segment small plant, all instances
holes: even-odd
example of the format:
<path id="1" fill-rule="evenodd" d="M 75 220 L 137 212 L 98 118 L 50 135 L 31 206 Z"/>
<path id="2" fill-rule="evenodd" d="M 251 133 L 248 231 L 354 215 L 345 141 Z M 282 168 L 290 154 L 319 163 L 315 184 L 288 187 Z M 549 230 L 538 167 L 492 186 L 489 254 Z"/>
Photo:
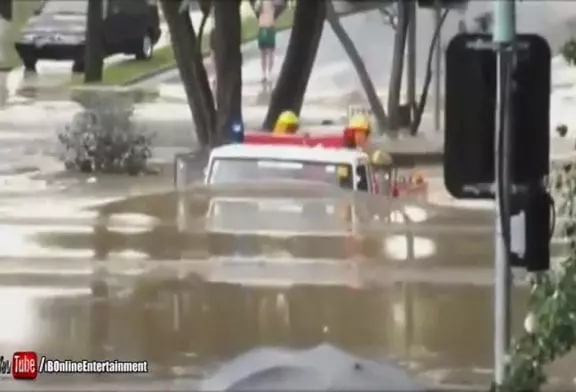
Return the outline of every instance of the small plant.
<path id="1" fill-rule="evenodd" d="M 148 161 L 151 155 L 152 136 L 148 134 L 142 129 L 135 126 L 132 120 L 133 107 L 119 104 L 104 99 L 90 105 L 91 107 L 75 115 L 71 122 L 58 134 L 58 138 L 65 150 L 63 159 L 67 170 L 75 170 L 85 173 L 99 172 L 104 173 L 127 173 L 131 175 L 137 175 L 146 171 Z"/>
<path id="2" fill-rule="evenodd" d="M 576 162 L 556 164 L 550 179 L 550 190 L 556 200 L 558 213 L 566 218 L 561 228 L 563 236 L 569 241 L 570 247 L 569 254 L 549 271 L 545 273 L 538 273 L 531 276 L 530 308 L 524 324 L 525 334 L 513 343 L 507 368 L 507 379 L 498 392 L 509 392 L 540 391 L 547 380 L 545 369 L 547 365 L 566 355 L 576 347 L 576 206 L 575 202 L 576 188 Z"/>
<path id="3" fill-rule="evenodd" d="M 570 65 L 576 65 L 576 38 L 570 38 L 565 42 L 561 48 L 561 53 L 566 62 Z"/>

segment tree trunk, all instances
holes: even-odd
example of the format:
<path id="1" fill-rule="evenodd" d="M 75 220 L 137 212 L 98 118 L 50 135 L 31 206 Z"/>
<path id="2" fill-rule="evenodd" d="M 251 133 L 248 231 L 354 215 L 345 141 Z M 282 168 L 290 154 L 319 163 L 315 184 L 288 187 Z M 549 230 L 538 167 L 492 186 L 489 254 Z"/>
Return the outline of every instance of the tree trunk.
<path id="1" fill-rule="evenodd" d="M 12 18 L 12 13 L 13 0 L 0 0 L 0 43 L 2 43 L 0 46 L 0 71 L 4 72 L 9 71 L 4 45 L 8 37 L 6 36 L 11 26 Z"/>
<path id="2" fill-rule="evenodd" d="M 162 10 L 168 26 L 175 58 L 185 91 L 194 122 L 197 138 L 200 145 L 204 147 L 210 144 L 210 136 L 215 124 L 215 111 L 213 99 L 203 62 L 198 41 L 188 12 L 179 13 L 179 2 L 171 0 L 161 0 Z"/>
<path id="3" fill-rule="evenodd" d="M 241 17 L 240 12 L 241 0 L 215 1 L 214 8 L 214 24 L 215 28 L 213 32 L 215 41 L 215 57 L 217 88 L 217 113 L 216 132 L 214 136 L 213 145 L 220 145 L 228 140 L 231 127 L 236 123 L 243 124 L 242 111 L 242 65 L 241 42 Z"/>
<path id="4" fill-rule="evenodd" d="M 212 0 L 200 0 L 200 8 L 203 16 L 198 30 L 198 37 L 197 39 L 201 46 L 202 45 L 204 34 L 205 27 L 208 19 L 210 15 L 212 8 Z"/>
<path id="5" fill-rule="evenodd" d="M 404 1 L 397 1 L 398 13 L 398 18 L 394 44 L 392 69 L 390 78 L 388 98 L 389 129 L 393 131 L 397 131 L 399 127 L 400 113 L 400 98 L 401 94 L 402 80 L 406 42 L 409 21 L 408 4 Z"/>
<path id="6" fill-rule="evenodd" d="M 376 119 L 378 127 L 381 133 L 387 128 L 387 119 L 385 111 L 375 89 L 365 65 L 352 40 L 347 33 L 342 25 L 334 7 L 333 0 L 328 0 L 326 4 L 326 16 L 327 20 L 350 60 L 362 85 L 373 113 Z"/>
<path id="7" fill-rule="evenodd" d="M 86 36 L 86 47 L 83 59 L 75 59 L 75 61 L 83 61 L 85 65 L 84 74 L 84 79 L 85 83 L 99 82 L 102 81 L 103 73 L 104 50 L 103 43 L 103 0 L 88 0 L 88 7 L 87 23 Z"/>
<path id="8" fill-rule="evenodd" d="M 414 123 L 411 128 L 411 133 L 413 136 L 417 134 L 418 129 L 421 124 L 422 116 L 426 106 L 428 95 L 433 73 L 432 70 L 432 64 L 434 56 L 434 51 L 440 32 L 450 10 L 445 10 L 442 15 L 440 21 L 435 31 L 430 44 L 427 61 L 425 79 L 419 102 L 414 115 Z"/>
<path id="9" fill-rule="evenodd" d="M 292 30 L 289 43 L 279 77 L 271 97 L 267 115 L 263 124 L 263 129 L 272 130 L 277 118 L 282 111 L 291 110 L 299 114 L 301 110 L 308 82 L 316 56 L 326 14 L 326 1 L 307 1 L 303 0 L 297 2 Z"/>

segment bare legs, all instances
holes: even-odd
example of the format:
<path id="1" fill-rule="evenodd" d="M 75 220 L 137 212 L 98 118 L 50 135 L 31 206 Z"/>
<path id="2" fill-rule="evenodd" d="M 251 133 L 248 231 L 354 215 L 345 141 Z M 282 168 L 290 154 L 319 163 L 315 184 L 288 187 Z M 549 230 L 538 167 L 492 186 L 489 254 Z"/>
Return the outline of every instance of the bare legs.
<path id="1" fill-rule="evenodd" d="M 270 48 L 260 48 L 261 65 L 262 77 L 262 82 L 267 82 L 271 80 L 272 72 L 274 64 L 274 49 Z"/>
<path id="2" fill-rule="evenodd" d="M 271 81 L 272 77 L 272 72 L 274 65 L 274 48 L 271 48 L 266 50 L 266 55 L 268 58 L 267 66 L 268 64 L 267 70 L 268 80 Z"/>
<path id="3" fill-rule="evenodd" d="M 267 54 L 267 49 L 263 48 L 260 48 L 261 67 L 262 77 L 262 81 L 264 84 L 267 80 L 268 59 Z"/>

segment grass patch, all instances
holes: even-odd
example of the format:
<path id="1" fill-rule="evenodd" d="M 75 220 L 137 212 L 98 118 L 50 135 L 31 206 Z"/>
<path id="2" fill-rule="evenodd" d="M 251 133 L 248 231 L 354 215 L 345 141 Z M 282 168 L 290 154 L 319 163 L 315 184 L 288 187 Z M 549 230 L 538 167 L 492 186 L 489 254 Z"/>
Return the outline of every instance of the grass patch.
<path id="1" fill-rule="evenodd" d="M 33 14 L 36 9 L 40 6 L 41 0 L 28 0 L 24 1 L 20 1 L 13 1 L 13 17 L 0 45 L 2 45 L 2 53 L 4 53 L 5 57 L 0 63 L 0 68 L 14 68 L 21 65 L 20 59 L 14 47 L 14 42 L 20 35 L 22 29 L 28 20 Z"/>
<path id="2" fill-rule="evenodd" d="M 134 80 L 154 73 L 161 70 L 171 68 L 175 66 L 175 61 L 173 52 L 171 46 L 156 49 L 153 58 L 147 61 L 127 60 L 107 66 L 104 70 L 103 79 L 100 84 L 109 85 L 124 85 Z M 245 43 L 256 39 L 258 31 L 258 23 L 256 17 L 248 17 L 242 21 L 242 42 Z M 294 12 L 294 8 L 287 8 L 278 19 L 276 25 L 278 30 L 284 30 L 290 28 L 293 22 Z M 208 55 L 209 47 L 208 37 L 204 36 L 202 42 L 202 51 L 204 55 Z"/>

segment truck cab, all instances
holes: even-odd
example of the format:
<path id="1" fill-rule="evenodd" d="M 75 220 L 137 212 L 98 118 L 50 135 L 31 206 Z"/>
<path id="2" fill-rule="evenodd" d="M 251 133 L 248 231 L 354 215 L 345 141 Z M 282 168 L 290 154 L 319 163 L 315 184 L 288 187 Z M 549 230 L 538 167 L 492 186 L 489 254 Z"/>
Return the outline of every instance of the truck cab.
<path id="1" fill-rule="evenodd" d="M 369 157 L 364 152 L 353 150 L 303 146 L 232 144 L 216 148 L 212 151 L 205 171 L 204 182 L 207 185 L 273 181 L 311 182 L 337 186 L 341 188 L 375 193 L 372 171 L 369 162 Z"/>

